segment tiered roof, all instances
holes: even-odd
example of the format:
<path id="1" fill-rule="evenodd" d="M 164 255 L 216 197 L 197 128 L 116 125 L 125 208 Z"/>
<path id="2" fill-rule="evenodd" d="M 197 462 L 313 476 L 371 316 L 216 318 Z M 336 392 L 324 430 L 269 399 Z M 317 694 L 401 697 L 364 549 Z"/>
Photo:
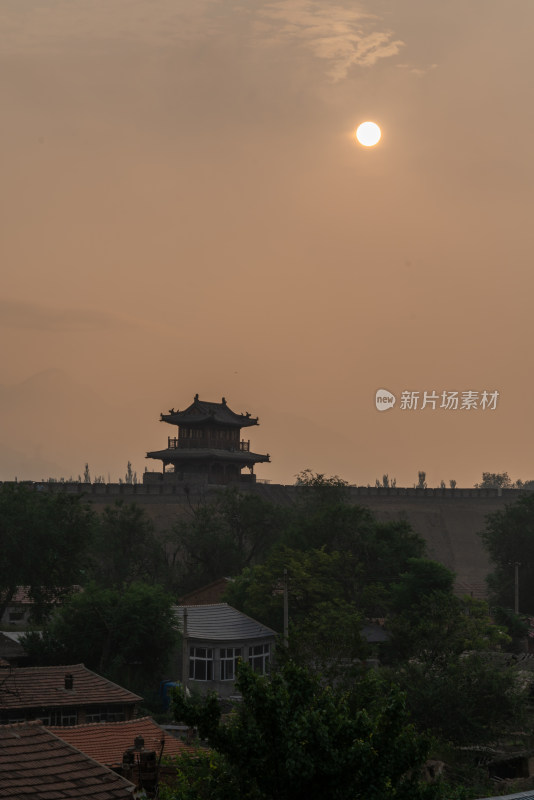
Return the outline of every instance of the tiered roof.
<path id="1" fill-rule="evenodd" d="M 247 412 L 244 414 L 238 414 L 232 411 L 227 405 L 224 396 L 221 403 L 203 401 L 199 400 L 199 395 L 196 394 L 193 403 L 186 409 L 182 411 L 169 410 L 168 414 L 161 414 L 161 420 L 176 425 L 196 425 L 209 422 L 209 423 L 241 428 L 258 424 L 258 417 L 254 418 Z"/>
<path id="2" fill-rule="evenodd" d="M 135 788 L 133 784 L 73 747 L 46 729 L 38 721 L 0 726 L 0 797 L 9 800 L 92 800 L 131 800 Z"/>

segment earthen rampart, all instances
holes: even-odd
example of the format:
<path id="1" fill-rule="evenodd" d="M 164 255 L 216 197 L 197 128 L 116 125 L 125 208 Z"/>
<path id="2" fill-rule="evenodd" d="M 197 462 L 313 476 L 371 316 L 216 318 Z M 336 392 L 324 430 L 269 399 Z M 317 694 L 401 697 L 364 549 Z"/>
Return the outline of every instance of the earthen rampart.
<path id="1" fill-rule="evenodd" d="M 426 541 L 429 555 L 455 572 L 458 591 L 483 597 L 485 593 L 485 578 L 489 570 L 489 562 L 479 535 L 485 526 L 486 516 L 516 501 L 521 494 L 521 490 L 509 489 L 440 488 L 362 487 L 349 487 L 349 495 L 353 503 L 369 507 L 380 521 L 406 519 Z M 201 502 L 209 502 L 223 486 L 159 482 L 161 483 L 125 484 L 47 483 L 35 485 L 39 490 L 64 492 L 83 495 L 98 511 L 118 500 L 137 503 L 145 509 L 160 531 L 170 528 L 174 522 Z M 238 488 L 245 492 L 253 492 L 274 503 L 291 506 L 296 500 L 298 490 L 296 486 L 261 483 L 251 484 L 245 483 Z"/>

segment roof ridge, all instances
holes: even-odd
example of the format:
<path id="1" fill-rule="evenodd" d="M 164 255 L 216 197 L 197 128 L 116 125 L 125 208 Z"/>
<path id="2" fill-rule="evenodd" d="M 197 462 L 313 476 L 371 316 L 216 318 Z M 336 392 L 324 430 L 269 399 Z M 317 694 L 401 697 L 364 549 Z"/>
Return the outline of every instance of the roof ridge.
<path id="1" fill-rule="evenodd" d="M 44 727 L 42 720 L 38 719 L 34 719 L 32 720 L 26 720 L 14 723 L 7 723 L 1 725 L 1 730 L 12 729 L 26 727 L 30 726 L 35 727 Z"/>
<path id="2" fill-rule="evenodd" d="M 96 728 L 103 729 L 110 726 L 117 725 L 126 726 L 124 725 L 136 724 L 143 722 L 150 721 L 161 727 L 151 716 L 145 716 L 126 720 L 102 721 L 98 722 L 82 723 L 78 723 L 74 725 L 65 726 L 57 725 L 53 725 L 47 726 L 48 729 L 55 730 L 61 730 L 65 727 L 67 727 L 71 730 L 75 730 L 91 728 Z"/>

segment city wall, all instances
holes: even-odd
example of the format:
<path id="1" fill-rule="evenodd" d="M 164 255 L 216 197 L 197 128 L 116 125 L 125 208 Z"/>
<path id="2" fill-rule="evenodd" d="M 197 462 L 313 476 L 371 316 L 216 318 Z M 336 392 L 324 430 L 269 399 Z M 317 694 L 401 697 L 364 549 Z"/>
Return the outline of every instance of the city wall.
<path id="1" fill-rule="evenodd" d="M 485 577 L 489 570 L 489 563 L 479 535 L 485 526 L 486 515 L 502 509 L 520 496 L 520 490 L 504 489 L 442 489 L 349 487 L 351 502 L 368 507 L 382 521 L 406 519 L 426 541 L 429 556 L 456 572 L 458 591 L 480 597 L 485 596 Z M 39 485 L 46 489 L 84 495 L 98 511 L 120 499 L 141 505 L 153 520 L 157 528 L 162 531 L 171 527 L 176 518 L 185 514 L 201 502 L 207 502 L 224 487 L 161 482 L 131 485 L 125 484 L 48 483 Z M 255 493 L 272 502 L 287 505 L 295 503 L 297 490 L 295 486 L 258 483 L 238 485 L 241 491 Z"/>

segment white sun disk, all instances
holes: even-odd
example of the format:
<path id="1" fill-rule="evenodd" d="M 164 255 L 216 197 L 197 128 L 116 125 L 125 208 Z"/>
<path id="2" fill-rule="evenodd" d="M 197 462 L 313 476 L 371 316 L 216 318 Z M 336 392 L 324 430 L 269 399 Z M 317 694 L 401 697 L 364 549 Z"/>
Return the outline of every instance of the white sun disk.
<path id="1" fill-rule="evenodd" d="M 379 126 L 375 123 L 371 121 L 366 121 L 359 125 L 356 131 L 356 137 L 359 143 L 367 147 L 375 146 L 379 141 L 381 137 L 381 131 Z"/>

